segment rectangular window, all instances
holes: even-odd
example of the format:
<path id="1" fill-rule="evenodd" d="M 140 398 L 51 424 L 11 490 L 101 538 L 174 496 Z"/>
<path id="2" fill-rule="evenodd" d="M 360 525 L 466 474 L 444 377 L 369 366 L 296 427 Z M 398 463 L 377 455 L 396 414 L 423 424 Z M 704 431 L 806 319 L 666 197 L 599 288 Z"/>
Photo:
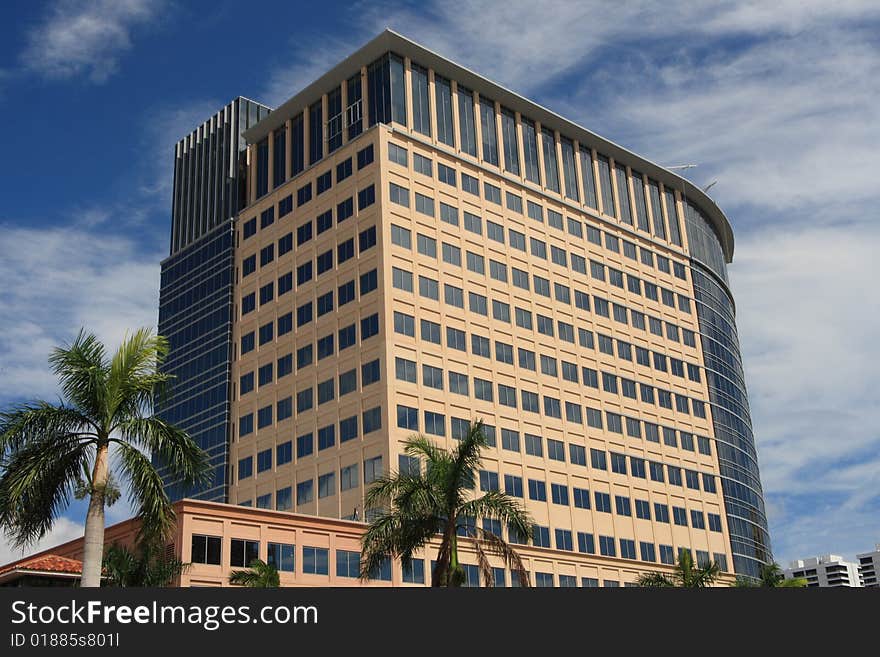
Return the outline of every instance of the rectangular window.
<path id="1" fill-rule="evenodd" d="M 317 177 L 316 182 L 316 195 L 320 195 L 324 192 L 331 188 L 332 184 L 332 170 L 328 170 Z"/>
<path id="2" fill-rule="evenodd" d="M 352 159 L 348 158 L 342 162 L 337 165 L 336 170 L 336 178 L 337 184 L 341 182 L 352 175 Z"/>
<path id="3" fill-rule="evenodd" d="M 615 165 L 618 197 L 621 214 L 621 220 L 630 225 L 633 224 L 630 200 L 629 191 L 627 183 L 626 167 L 620 164 Z"/>
<path id="4" fill-rule="evenodd" d="M 560 189 L 559 187 L 558 164 L 556 155 L 555 140 L 553 132 L 546 128 L 542 128 L 541 132 L 542 150 L 544 165 L 544 186 L 549 189 L 558 193 Z"/>
<path id="5" fill-rule="evenodd" d="M 394 314 L 394 332 L 413 337 L 415 337 L 414 322 L 414 317 L 406 314 L 395 311 Z"/>
<path id="6" fill-rule="evenodd" d="M 610 164 L 609 159 L 603 155 L 598 155 L 597 161 L 599 173 L 599 179 L 602 197 L 602 212 L 607 215 L 617 217 L 613 200 Z"/>
<path id="7" fill-rule="evenodd" d="M 364 434 L 370 433 L 377 430 L 381 429 L 381 407 L 375 407 L 375 408 L 364 411 L 362 415 L 363 429 Z M 379 460 L 381 465 L 381 456 Z"/>
<path id="8" fill-rule="evenodd" d="M 501 205 L 501 191 L 499 187 L 488 182 L 484 182 L 484 195 L 486 200 L 496 204 Z"/>
<path id="9" fill-rule="evenodd" d="M 429 158 L 417 153 L 413 153 L 413 167 L 415 172 L 429 177 L 433 177 L 433 161 Z"/>
<path id="10" fill-rule="evenodd" d="M 478 197 L 480 196 L 479 181 L 477 178 L 462 172 L 461 177 L 462 184 L 461 186 L 462 190 Z"/>
<path id="11" fill-rule="evenodd" d="M 632 169 L 631 173 L 633 186 L 636 213 L 639 230 L 640 229 L 646 232 L 650 232 L 648 217 L 648 197 L 646 194 L 642 174 Z"/>
<path id="12" fill-rule="evenodd" d="M 434 82 L 435 90 L 435 104 L 437 131 L 437 137 L 440 142 L 450 146 L 454 146 L 454 132 L 452 106 L 452 97 L 450 81 L 435 74 Z"/>
<path id="13" fill-rule="evenodd" d="M 565 196 L 575 201 L 579 201 L 579 195 L 573 144 L 570 140 L 563 137 L 561 141 L 563 172 L 565 183 Z"/>
<path id="14" fill-rule="evenodd" d="M 529 479 L 527 483 L 529 492 L 529 499 L 537 501 L 546 501 L 547 499 L 545 482 L 533 479 Z"/>
<path id="15" fill-rule="evenodd" d="M 674 193 L 670 188 L 665 188 L 664 192 L 669 229 L 669 237 L 673 244 L 680 246 L 682 245 L 681 238 L 681 234 L 676 202 Z"/>
<path id="16" fill-rule="evenodd" d="M 291 119 L 291 159 L 292 167 L 291 176 L 295 176 L 304 170 L 304 121 L 303 114 L 299 114 Z"/>
<path id="17" fill-rule="evenodd" d="M 413 292 L 413 278 L 412 273 L 393 267 L 392 270 L 392 279 L 393 287 L 408 292 Z"/>
<path id="18" fill-rule="evenodd" d="M 358 578 L 360 571 L 360 552 L 336 549 L 336 577 Z"/>
<path id="19" fill-rule="evenodd" d="M 322 102 L 318 101 L 309 107 L 309 163 L 313 164 L 323 157 L 323 119 Z"/>
<path id="20" fill-rule="evenodd" d="M 403 248 L 408 249 L 412 249 L 411 238 L 411 230 L 392 224 L 391 229 L 391 235 L 392 243 Z"/>
<path id="21" fill-rule="evenodd" d="M 502 108 L 501 115 L 502 138 L 505 164 L 505 170 L 519 176 L 518 146 L 517 146 L 515 116 L 512 111 Z M 494 110 L 493 112 L 493 123 L 494 121 Z"/>
<path id="22" fill-rule="evenodd" d="M 230 542 L 230 566 L 235 567 L 249 567 L 250 563 L 259 558 L 259 541 L 255 541 L 232 538 Z"/>
<path id="23" fill-rule="evenodd" d="M 488 99 L 480 98 L 479 106 L 481 125 L 482 157 L 483 161 L 494 166 L 498 166 L 499 162 L 498 158 L 497 137 L 494 102 Z"/>
<path id="24" fill-rule="evenodd" d="M 459 130 L 461 143 L 460 148 L 461 151 L 475 157 L 477 156 L 476 147 L 476 142 L 473 93 L 468 89 L 459 85 L 457 90 L 458 100 Z"/>
<path id="25" fill-rule="evenodd" d="M 414 431 L 418 431 L 418 409 L 401 405 L 397 405 L 397 425 L 398 427 Z"/>
<path id="26" fill-rule="evenodd" d="M 426 135 L 431 135 L 431 120 L 428 94 L 429 96 L 428 81 L 428 70 L 412 63 L 411 68 L 411 88 L 412 102 L 413 124 L 412 128 L 417 132 Z"/>
<path id="27" fill-rule="evenodd" d="M 374 185 L 370 185 L 358 192 L 358 210 L 360 211 L 372 205 L 375 201 L 375 189 Z"/>
<path id="28" fill-rule="evenodd" d="M 264 195 L 268 192 L 268 180 L 269 152 L 268 137 L 258 143 L 257 148 L 256 167 L 257 171 L 256 180 L 256 195 L 258 198 Z"/>
<path id="29" fill-rule="evenodd" d="M 565 506 L 569 505 L 569 495 L 568 486 L 561 484 L 551 483 L 551 499 L 554 504 L 563 505 Z"/>
<path id="30" fill-rule="evenodd" d="M 520 436 L 519 432 L 509 429 L 502 428 L 501 432 L 502 434 L 502 447 L 509 451 L 520 452 Z"/>
<path id="31" fill-rule="evenodd" d="M 308 574 L 329 575 L 329 550 L 325 548 L 308 547 L 304 545 L 303 550 L 303 573 Z"/>
<path id="32" fill-rule="evenodd" d="M 359 171 L 374 161 L 374 152 L 373 145 L 371 144 L 358 151 L 356 155 L 357 159 L 357 167 Z"/>
<path id="33" fill-rule="evenodd" d="M 424 413 L 425 433 L 433 435 L 442 436 L 446 436 L 445 419 L 445 415 L 432 412 L 426 410 Z"/>
<path id="34" fill-rule="evenodd" d="M 453 187 L 457 186 L 455 169 L 451 167 L 438 162 L 438 180 Z M 457 225 L 457 220 L 454 224 Z"/>

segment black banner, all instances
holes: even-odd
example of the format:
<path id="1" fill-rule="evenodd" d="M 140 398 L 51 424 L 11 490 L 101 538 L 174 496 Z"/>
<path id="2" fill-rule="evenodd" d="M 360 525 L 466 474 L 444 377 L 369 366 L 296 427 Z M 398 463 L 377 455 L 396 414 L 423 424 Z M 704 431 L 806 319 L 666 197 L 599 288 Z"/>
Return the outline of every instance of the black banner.
<path id="1" fill-rule="evenodd" d="M 246 650 L 295 652 L 314 647 L 331 656 L 346 650 L 364 651 L 375 645 L 394 653 L 441 646 L 513 650 L 514 656 L 530 645 L 547 648 L 573 643 L 591 651 L 598 645 L 613 646 L 627 654 L 640 645 L 655 651 L 662 646 L 689 654 L 688 645 L 721 646 L 734 639 L 768 645 L 777 639 L 788 648 L 798 641 L 796 629 L 820 617 L 824 628 L 837 627 L 838 650 L 859 634 L 851 629 L 873 627 L 880 609 L 880 590 L 729 589 L 683 590 L 613 589 L 473 589 L 443 590 L 411 588 L 141 589 L 0 588 L 0 655 L 49 654 L 83 650 L 122 654 L 138 654 L 155 651 L 176 655 L 184 649 L 224 654 Z"/>

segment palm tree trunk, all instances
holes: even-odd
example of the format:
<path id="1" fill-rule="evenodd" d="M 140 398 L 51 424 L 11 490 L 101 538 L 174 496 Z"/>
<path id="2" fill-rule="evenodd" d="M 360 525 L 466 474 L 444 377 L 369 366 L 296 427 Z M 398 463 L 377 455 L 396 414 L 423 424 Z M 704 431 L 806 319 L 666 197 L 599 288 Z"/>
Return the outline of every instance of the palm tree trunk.
<path id="1" fill-rule="evenodd" d="M 89 506 L 85 522 L 84 537 L 84 551 L 81 582 L 80 587 L 99 587 L 101 582 L 101 576 L 104 542 L 105 520 L 104 516 L 105 508 L 105 492 L 109 470 L 109 443 L 101 440 L 98 445 L 92 476 L 92 482 Z"/>
<path id="2" fill-rule="evenodd" d="M 448 573 L 448 582 L 447 586 L 453 585 L 454 586 L 458 586 L 456 577 L 459 569 L 459 565 L 457 545 L 457 534 L 453 530 L 450 546 L 450 561 Z"/>

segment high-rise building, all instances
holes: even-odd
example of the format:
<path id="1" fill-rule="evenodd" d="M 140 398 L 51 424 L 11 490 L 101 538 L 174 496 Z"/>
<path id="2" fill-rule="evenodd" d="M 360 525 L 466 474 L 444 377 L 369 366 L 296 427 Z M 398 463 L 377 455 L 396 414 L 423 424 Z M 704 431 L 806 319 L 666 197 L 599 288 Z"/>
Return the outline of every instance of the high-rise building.
<path id="1" fill-rule="evenodd" d="M 184 236 L 213 216 L 177 193 L 186 170 L 190 186 L 203 183 L 205 171 L 176 167 L 173 254 L 163 267 L 162 328 L 176 320 L 170 367 L 181 374 L 167 416 L 200 435 L 218 468 L 214 486 L 194 497 L 331 518 L 364 520 L 363 491 L 379 473 L 414 466 L 400 449 L 407 436 L 419 431 L 450 448 L 476 418 L 485 423 L 490 444 L 480 471 L 480 490 L 500 489 L 521 499 L 535 520 L 534 544 L 558 561 L 598 564 L 631 580 L 632 574 L 673 563 L 680 549 L 691 549 L 700 564 L 715 560 L 727 571 L 754 576 L 772 558 L 726 265 L 733 256 L 733 232 L 723 213 L 705 193 L 683 178 L 392 32 L 387 30 L 273 111 L 240 133 L 248 146 L 242 199 L 217 225 L 216 270 L 186 248 L 209 249 L 210 232 L 193 248 Z M 215 288 L 202 276 L 214 278 L 217 306 L 195 300 Z"/>
<path id="2" fill-rule="evenodd" d="M 784 571 L 785 579 L 793 579 L 798 578 L 806 580 L 808 587 L 863 587 L 859 569 L 859 564 L 846 561 L 840 556 L 832 554 L 792 561 L 789 568 Z"/>
<path id="3" fill-rule="evenodd" d="M 880 544 L 877 544 L 874 551 L 857 555 L 859 572 L 862 579 L 863 586 L 867 588 L 880 588 L 880 580 L 878 580 L 878 573 L 880 573 Z"/>
<path id="4" fill-rule="evenodd" d="M 213 469 L 212 482 L 202 490 L 187 491 L 170 479 L 157 461 L 171 499 L 176 500 L 186 496 L 222 502 L 227 500 L 227 471 L 230 430 L 230 379 L 232 348 L 234 249 L 234 218 L 247 201 L 244 185 L 246 145 L 240 133 L 269 114 L 269 108 L 239 96 L 175 145 L 170 255 L 161 265 L 160 302 L 158 332 L 170 340 L 170 352 L 163 369 L 174 376 L 173 386 L 159 404 L 159 412 L 163 418 L 187 431 L 209 455 Z"/>

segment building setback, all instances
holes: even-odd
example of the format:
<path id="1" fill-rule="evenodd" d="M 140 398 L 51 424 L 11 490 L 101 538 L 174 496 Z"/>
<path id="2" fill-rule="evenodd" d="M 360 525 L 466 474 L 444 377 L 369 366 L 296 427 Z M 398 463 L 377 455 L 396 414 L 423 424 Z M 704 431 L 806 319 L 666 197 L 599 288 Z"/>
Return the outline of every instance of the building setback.
<path id="1" fill-rule="evenodd" d="M 182 167 L 176 167 L 172 256 L 163 266 L 161 329 L 179 321 L 169 363 L 182 376 L 166 405 L 166 416 L 201 434 L 217 468 L 210 491 L 182 491 L 168 485 L 173 498 L 194 497 L 324 518 L 364 521 L 363 494 L 376 475 L 413 466 L 400 451 L 404 439 L 418 431 L 451 448 L 475 418 L 484 420 L 490 441 L 480 471 L 479 490 L 501 489 L 521 499 L 536 522 L 534 542 L 554 560 L 567 553 L 619 574 L 608 581 L 633 581 L 638 573 L 672 564 L 680 549 L 691 549 L 700 564 L 715 560 L 728 572 L 754 576 L 772 558 L 726 265 L 733 255 L 733 232 L 719 207 L 692 183 L 388 30 L 243 132 L 248 147 L 237 175 L 240 203 L 227 219 L 215 220 L 218 202 L 194 223 L 179 191 Z M 217 289 L 217 305 L 195 311 L 184 292 L 173 305 L 165 291 L 175 285 L 194 291 Z M 216 238 L 219 261 L 185 254 Z M 195 224 L 199 242 L 177 233 Z M 198 166 L 186 189 L 202 185 Z M 205 391 L 200 402 L 191 402 L 195 384 Z"/>

